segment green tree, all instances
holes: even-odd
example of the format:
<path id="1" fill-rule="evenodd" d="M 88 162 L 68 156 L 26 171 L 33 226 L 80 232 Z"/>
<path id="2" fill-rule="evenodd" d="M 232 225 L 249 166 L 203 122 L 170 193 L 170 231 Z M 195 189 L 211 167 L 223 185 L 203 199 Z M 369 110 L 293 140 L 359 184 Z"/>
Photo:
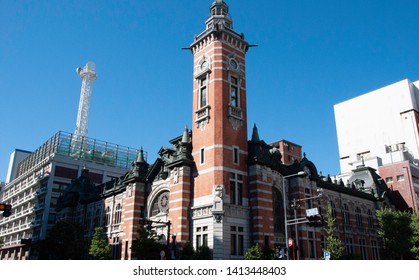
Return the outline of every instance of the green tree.
<path id="1" fill-rule="evenodd" d="M 183 247 L 181 254 L 181 259 L 184 260 L 192 260 L 194 258 L 195 252 L 195 251 L 191 242 L 189 241 L 187 241 Z"/>
<path id="2" fill-rule="evenodd" d="M 245 260 L 261 260 L 262 258 L 263 253 L 261 248 L 260 247 L 258 243 L 255 243 L 253 246 L 249 247 L 245 253 L 245 257 L 244 255 Z"/>
<path id="3" fill-rule="evenodd" d="M 419 214 L 415 213 L 416 214 L 412 214 L 411 222 L 412 236 L 411 241 L 411 245 L 410 252 L 413 254 L 414 258 L 419 260 Z"/>
<path id="4" fill-rule="evenodd" d="M 95 231 L 89 250 L 89 255 L 96 259 L 102 260 L 109 259 L 111 250 L 111 246 L 107 242 L 102 236 L 102 227 L 97 227 L 96 226 Z"/>
<path id="5" fill-rule="evenodd" d="M 197 260 L 211 260 L 212 258 L 212 250 L 207 246 L 203 245 L 203 246 L 198 247 L 194 255 L 194 259 Z"/>
<path id="6" fill-rule="evenodd" d="M 409 258 L 410 251 L 412 247 L 413 234 L 412 225 L 412 217 L 411 213 L 407 212 L 397 211 L 391 209 L 385 208 L 387 209 L 378 210 L 377 213 L 378 225 L 379 223 L 378 235 L 383 239 L 384 245 L 383 257 L 387 259 L 404 259 Z"/>
<path id="7" fill-rule="evenodd" d="M 342 258 L 343 250 L 343 245 L 340 239 L 339 238 L 335 236 L 335 227 L 336 219 L 333 217 L 332 212 L 332 208 L 330 204 L 329 203 L 327 210 L 327 216 L 326 221 L 327 225 L 325 226 L 326 240 L 326 247 L 322 250 L 330 252 L 330 255 L 332 260 L 338 260 Z"/>
<path id="8" fill-rule="evenodd" d="M 162 236 L 158 236 L 154 230 L 149 230 L 145 227 L 142 227 L 139 231 L 139 236 L 133 246 L 133 250 L 135 253 L 138 259 L 143 260 L 157 260 L 161 258 L 160 253 L 164 249 L 167 257 L 167 250 L 166 246 L 160 243 Z"/>
<path id="9" fill-rule="evenodd" d="M 40 258 L 42 259 L 63 260 L 67 259 L 80 260 L 85 258 L 87 249 L 86 242 L 83 235 L 83 227 L 79 224 L 75 222 L 61 221 L 56 223 L 49 233 L 46 239 L 40 242 L 39 250 Z"/>

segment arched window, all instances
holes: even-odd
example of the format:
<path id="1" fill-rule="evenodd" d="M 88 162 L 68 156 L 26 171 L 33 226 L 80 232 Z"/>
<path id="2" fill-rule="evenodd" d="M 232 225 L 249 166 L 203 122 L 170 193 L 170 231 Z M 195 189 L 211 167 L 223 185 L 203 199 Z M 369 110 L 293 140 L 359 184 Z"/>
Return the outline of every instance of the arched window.
<path id="1" fill-rule="evenodd" d="M 105 222 L 106 222 L 105 226 L 109 226 L 111 222 L 111 211 L 109 206 L 106 207 L 105 216 Z"/>
<path id="2" fill-rule="evenodd" d="M 356 207 L 356 219 L 357 225 L 358 227 L 362 227 L 363 226 L 362 215 L 361 209 L 358 207 Z"/>
<path id="3" fill-rule="evenodd" d="M 368 227 L 371 229 L 375 228 L 374 227 L 374 223 L 373 212 L 369 209 L 367 210 L 368 220 Z"/>
<path id="4" fill-rule="evenodd" d="M 122 209 L 122 208 L 120 203 L 118 203 L 115 209 L 115 224 L 119 224 L 121 223 Z"/>
<path id="5" fill-rule="evenodd" d="M 91 211 L 88 211 L 86 216 L 85 223 L 85 230 L 90 230 L 91 226 L 91 222 L 92 216 Z"/>
<path id="6" fill-rule="evenodd" d="M 100 226 L 100 209 L 96 209 L 94 217 L 93 227 L 96 227 Z"/>
<path id="7" fill-rule="evenodd" d="M 344 206 L 343 208 L 344 224 L 346 225 L 350 225 L 350 217 L 349 208 L 347 204 L 342 205 Z"/>
<path id="8" fill-rule="evenodd" d="M 273 216 L 274 222 L 273 220 L 275 234 L 280 233 L 285 233 L 285 228 L 284 211 L 283 198 L 282 194 L 277 188 L 273 187 Z"/>
<path id="9" fill-rule="evenodd" d="M 330 201 L 330 205 L 331 209 L 332 218 L 336 219 L 337 216 L 336 211 L 336 207 L 333 201 Z"/>

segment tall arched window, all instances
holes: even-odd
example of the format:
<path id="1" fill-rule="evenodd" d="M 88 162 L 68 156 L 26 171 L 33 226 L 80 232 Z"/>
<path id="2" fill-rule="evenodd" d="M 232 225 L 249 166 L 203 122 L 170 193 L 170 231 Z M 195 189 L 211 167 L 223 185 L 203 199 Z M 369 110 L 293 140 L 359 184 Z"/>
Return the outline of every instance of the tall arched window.
<path id="1" fill-rule="evenodd" d="M 362 214 L 361 209 L 357 206 L 355 211 L 356 213 L 356 218 L 357 226 L 359 227 L 363 227 Z"/>
<path id="2" fill-rule="evenodd" d="M 274 227 L 274 231 L 276 234 L 279 233 L 284 233 L 285 235 L 285 228 L 284 211 L 283 198 L 282 194 L 277 188 L 273 187 L 273 216 L 274 222 L 273 220 Z"/>
<path id="3" fill-rule="evenodd" d="M 115 209 L 115 224 L 119 224 L 121 223 L 122 209 L 122 208 L 120 203 L 118 203 Z"/>
<path id="4" fill-rule="evenodd" d="M 336 219 L 337 216 L 336 211 L 336 207 L 333 201 L 330 201 L 330 205 L 331 209 L 332 218 Z"/>
<path id="5" fill-rule="evenodd" d="M 106 222 L 105 226 L 109 226 L 111 223 L 111 211 L 109 206 L 107 206 L 105 212 L 105 224 Z"/>
<path id="6" fill-rule="evenodd" d="M 344 224 L 346 225 L 350 225 L 350 214 L 348 205 L 345 203 L 343 208 Z"/>
<path id="7" fill-rule="evenodd" d="M 369 209 L 367 210 L 368 220 L 368 227 L 371 229 L 375 228 L 374 227 L 374 223 L 373 212 Z"/>
<path id="8" fill-rule="evenodd" d="M 94 220 L 93 225 L 93 227 L 97 227 L 100 226 L 100 210 L 99 208 L 95 210 Z"/>

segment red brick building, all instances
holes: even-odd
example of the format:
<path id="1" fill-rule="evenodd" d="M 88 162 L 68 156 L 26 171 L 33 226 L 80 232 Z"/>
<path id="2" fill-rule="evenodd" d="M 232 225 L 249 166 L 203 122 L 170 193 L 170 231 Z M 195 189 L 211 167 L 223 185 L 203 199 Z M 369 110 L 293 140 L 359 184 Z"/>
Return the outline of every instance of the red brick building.
<path id="1" fill-rule="evenodd" d="M 100 186 L 102 192 L 94 199 L 81 203 L 63 205 L 63 212 L 73 216 L 79 208 L 85 210 L 79 217 L 92 231 L 95 209 L 101 209 L 97 216 L 101 219 L 98 223 L 104 225 L 109 241 L 114 245 L 113 258 L 128 259 L 135 258 L 131 252 L 131 244 L 137 237 L 141 219 L 152 221 L 153 228 L 170 240 L 175 235 L 177 252 L 181 254 L 183 245 L 190 241 L 196 249 L 204 244 L 212 250 L 213 259 L 243 259 L 247 249 L 254 243 L 269 247 L 286 247 L 287 238 L 295 240 L 289 258 L 302 259 L 320 259 L 325 241 L 324 227 L 312 227 L 306 223 L 307 209 L 317 209 L 321 215 L 325 215 L 328 203 L 333 209 L 333 214 L 337 220 L 337 232 L 346 247 L 346 255 L 367 259 L 378 259 L 379 244 L 376 229 L 375 210 L 387 205 L 386 186 L 373 170 L 367 168 L 355 170 L 348 182 L 332 182 L 331 178 L 319 176 L 315 165 L 301 154 L 301 146 L 285 141 L 268 145 L 260 137 L 255 124 L 250 141 L 247 130 L 246 75 L 246 53 L 250 45 L 244 39 L 244 35 L 235 31 L 227 4 L 221 0 L 212 3 L 204 32 L 196 37 L 190 47 L 194 63 L 194 77 L 192 97 L 192 130 L 185 128 L 180 136 L 170 141 L 171 147 L 160 148 L 158 159 L 151 165 L 145 162 L 141 151 L 131 170 L 125 176 Z M 317 199 L 319 188 L 323 188 L 323 196 Z M 289 225 L 295 219 L 302 223 Z M 283 147 L 293 144 L 294 150 Z"/>

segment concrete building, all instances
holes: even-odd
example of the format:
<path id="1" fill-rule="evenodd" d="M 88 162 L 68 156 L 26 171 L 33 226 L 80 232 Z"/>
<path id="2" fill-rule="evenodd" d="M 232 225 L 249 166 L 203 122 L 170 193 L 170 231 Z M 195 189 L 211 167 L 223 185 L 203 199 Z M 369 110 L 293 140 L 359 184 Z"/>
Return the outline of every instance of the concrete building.
<path id="1" fill-rule="evenodd" d="M 84 167 L 88 167 L 90 171 L 90 178 L 96 185 L 108 181 L 112 178 L 119 177 L 129 169 L 137 154 L 137 150 L 126 147 L 88 138 L 84 138 L 82 143 L 73 140 L 73 135 L 65 132 L 58 132 L 28 156 L 27 156 L 17 164 L 11 163 L 16 167 L 10 180 L 1 191 L 0 201 L 12 205 L 12 215 L 8 217 L 0 217 L 0 237 L 4 242 L 0 252 L 0 259 L 20 259 L 37 258 L 35 251 L 29 249 L 36 247 L 37 242 L 44 239 L 56 221 L 56 207 L 58 199 L 72 180 L 80 175 Z"/>
<path id="2" fill-rule="evenodd" d="M 7 175 L 6 179 L 6 183 L 9 183 L 12 179 L 16 177 L 16 174 L 19 163 L 25 159 L 25 158 L 31 154 L 31 152 L 17 149 L 11 153 Z"/>
<path id="3" fill-rule="evenodd" d="M 360 165 L 367 165 L 377 170 L 392 188 L 396 192 L 404 199 L 405 209 L 410 209 L 418 212 L 419 186 L 419 131 L 419 81 L 413 82 L 403 80 L 338 104 L 334 106 L 340 158 L 341 172 L 343 176 Z"/>

